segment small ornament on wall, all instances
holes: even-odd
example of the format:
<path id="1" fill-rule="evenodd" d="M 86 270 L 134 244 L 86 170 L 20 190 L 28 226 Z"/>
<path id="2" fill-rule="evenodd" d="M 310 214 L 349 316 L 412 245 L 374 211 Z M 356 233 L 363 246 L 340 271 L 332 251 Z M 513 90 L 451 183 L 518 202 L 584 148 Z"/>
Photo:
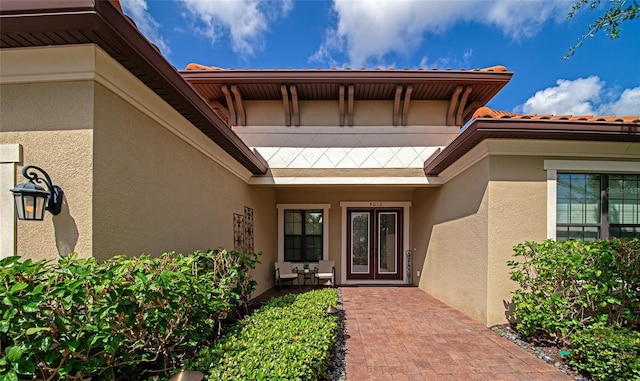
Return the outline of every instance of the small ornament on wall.
<path id="1" fill-rule="evenodd" d="M 244 230 L 245 228 L 244 235 L 244 251 L 251 253 L 254 251 L 254 245 L 253 222 L 253 209 L 249 207 L 244 207 Z"/>
<path id="2" fill-rule="evenodd" d="M 234 229 L 234 250 L 240 251 L 244 251 L 244 246 L 245 236 L 244 238 L 245 230 L 244 215 L 234 213 L 233 217 Z"/>
<path id="3" fill-rule="evenodd" d="M 234 250 L 252 253 L 254 249 L 254 237 L 253 214 L 253 209 L 249 207 L 244 207 L 244 215 L 234 213 L 233 217 L 234 219 Z"/>

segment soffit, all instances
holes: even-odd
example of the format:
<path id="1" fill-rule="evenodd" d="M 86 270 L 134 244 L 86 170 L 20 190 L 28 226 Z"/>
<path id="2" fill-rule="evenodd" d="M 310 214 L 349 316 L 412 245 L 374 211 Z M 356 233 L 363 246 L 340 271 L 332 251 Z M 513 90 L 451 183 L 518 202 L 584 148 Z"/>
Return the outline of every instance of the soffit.
<path id="1" fill-rule="evenodd" d="M 93 43 L 99 46 L 175 109 L 236 160 L 254 174 L 264 174 L 267 169 L 267 162 L 248 147 L 209 106 L 182 78 L 176 70 L 138 30 L 133 22 L 127 17 L 110 1 L 92 0 L 66 0 L 62 2 L 54 2 L 43 0 L 24 1 L 20 0 L 2 0 L 0 10 L 0 48 L 10 48 Z"/>

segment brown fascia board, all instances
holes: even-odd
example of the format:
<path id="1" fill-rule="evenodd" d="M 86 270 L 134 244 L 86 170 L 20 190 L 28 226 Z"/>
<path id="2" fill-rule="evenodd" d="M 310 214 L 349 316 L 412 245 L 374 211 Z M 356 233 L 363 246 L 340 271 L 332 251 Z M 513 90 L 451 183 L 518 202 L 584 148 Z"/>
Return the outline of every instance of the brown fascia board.
<path id="1" fill-rule="evenodd" d="M 485 139 L 530 139 L 553 140 L 640 142 L 640 124 L 634 123 L 555 120 L 497 119 L 476 119 L 457 137 L 446 148 L 436 152 L 424 162 L 424 171 L 427 176 L 436 176 Z"/>
<path id="2" fill-rule="evenodd" d="M 364 83 L 454 83 L 470 84 L 477 83 L 487 84 L 506 85 L 512 77 L 513 72 L 458 71 L 448 70 L 364 70 L 334 69 L 294 70 L 290 69 L 280 70 L 231 70 L 223 69 L 221 70 L 183 70 L 179 72 L 188 82 L 196 84 L 201 83 L 233 83 L 237 84 L 256 83 L 349 83 L 353 84 Z"/>
<path id="3" fill-rule="evenodd" d="M 13 0 L 1 0 L 0 5 L 0 30 L 2 34 L 61 32 L 69 30 L 78 30 L 89 40 L 102 48 L 193 124 L 254 175 L 266 174 L 268 163 L 256 152 L 251 150 L 220 118 L 183 78 L 178 72 L 120 11 L 110 1 L 100 0 L 68 0 L 57 2 L 42 0 L 19 1 Z M 29 43 L 28 39 L 21 38 L 25 46 L 45 46 L 45 44 Z M 60 45 L 80 43 L 76 41 L 66 41 Z"/>

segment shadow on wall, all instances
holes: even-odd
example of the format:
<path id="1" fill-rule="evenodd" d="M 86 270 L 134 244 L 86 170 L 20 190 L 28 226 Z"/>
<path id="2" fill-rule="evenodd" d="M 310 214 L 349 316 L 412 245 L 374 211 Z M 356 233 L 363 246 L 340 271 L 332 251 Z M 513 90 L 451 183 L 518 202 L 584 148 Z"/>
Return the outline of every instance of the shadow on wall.
<path id="1" fill-rule="evenodd" d="M 518 322 L 514 315 L 516 306 L 512 298 L 510 301 L 504 300 L 503 299 L 503 304 L 505 308 L 505 315 L 506 319 L 510 324 L 514 324 Z"/>
<path id="2" fill-rule="evenodd" d="M 70 214 L 66 196 L 63 200 L 62 210 L 59 214 L 53 217 L 54 232 L 55 236 L 57 249 L 60 256 L 64 256 L 74 252 L 79 236 L 79 232 L 74 219 Z"/>

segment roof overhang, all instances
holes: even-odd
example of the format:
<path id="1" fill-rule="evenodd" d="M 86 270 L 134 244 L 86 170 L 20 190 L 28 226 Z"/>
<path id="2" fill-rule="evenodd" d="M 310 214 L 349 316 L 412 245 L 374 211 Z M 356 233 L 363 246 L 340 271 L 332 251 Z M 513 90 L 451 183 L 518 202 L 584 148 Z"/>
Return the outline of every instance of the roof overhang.
<path id="1" fill-rule="evenodd" d="M 475 120 L 454 140 L 444 149 L 436 151 L 424 164 L 424 171 L 427 176 L 436 176 L 467 153 L 485 139 L 525 139 L 623 142 L 640 142 L 640 120 L 630 122 L 604 121 L 589 121 L 541 119 L 535 120 L 519 119 L 481 118 Z"/>
<path id="2" fill-rule="evenodd" d="M 177 71 L 139 31 L 133 22 L 118 9 L 111 1 L 101 0 L 68 0 L 56 2 L 45 0 L 1 0 L 0 13 L 0 45 L 1 49 L 40 46 L 94 43 L 99 46 L 175 109 L 213 141 L 254 175 L 260 175 L 266 173 L 268 165 L 262 157 L 247 146 L 184 80 Z"/>
<path id="3" fill-rule="evenodd" d="M 296 106 L 298 101 L 313 100 L 335 100 L 341 102 L 352 102 L 362 100 L 385 100 L 394 101 L 399 104 L 401 99 L 408 108 L 409 101 L 430 100 L 438 100 L 449 101 L 451 109 L 447 124 L 460 126 L 470 119 L 474 111 L 483 106 L 499 92 L 509 81 L 513 74 L 502 67 L 471 70 L 399 70 L 303 69 L 237 70 L 221 69 L 201 70 L 185 70 L 179 72 L 205 100 L 231 114 L 233 123 L 233 106 L 242 106 L 242 101 L 255 100 L 292 101 Z M 231 95 L 232 89 L 237 95 Z"/>

